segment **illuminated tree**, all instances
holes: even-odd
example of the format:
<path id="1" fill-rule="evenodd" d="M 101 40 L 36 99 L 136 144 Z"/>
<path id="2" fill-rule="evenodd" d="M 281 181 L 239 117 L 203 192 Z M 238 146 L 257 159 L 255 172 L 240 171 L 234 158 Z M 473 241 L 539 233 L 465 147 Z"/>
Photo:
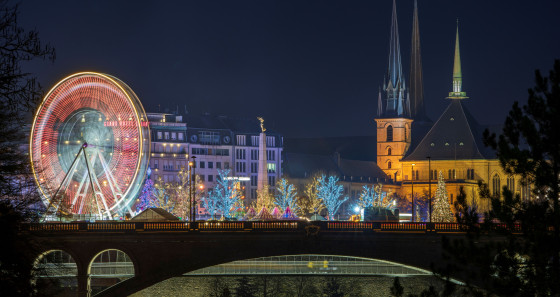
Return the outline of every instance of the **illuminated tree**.
<path id="1" fill-rule="evenodd" d="M 343 197 L 343 186 L 338 184 L 339 178 L 334 176 L 329 176 L 328 178 L 323 174 L 319 179 L 319 184 L 317 188 L 317 195 L 322 199 L 325 206 L 327 210 L 329 220 L 333 220 L 335 215 L 339 208 L 343 203 L 349 199 L 349 197 Z"/>
<path id="2" fill-rule="evenodd" d="M 454 222 L 454 216 L 451 210 L 451 207 L 448 198 L 448 194 L 446 189 L 442 171 L 440 171 L 438 177 L 438 183 L 433 204 L 432 221 L 437 222 Z M 419 216 L 417 211 L 417 216 Z"/>
<path id="3" fill-rule="evenodd" d="M 270 192 L 270 188 L 268 184 L 265 184 L 263 188 L 261 190 L 257 190 L 257 199 L 254 205 L 258 211 L 264 208 L 271 210 L 274 207 L 275 203 L 275 199 L 273 195 Z"/>
<path id="4" fill-rule="evenodd" d="M 321 177 L 320 175 L 316 175 L 312 178 L 310 183 L 306 184 L 304 192 L 305 195 L 299 197 L 297 201 L 298 208 L 299 212 L 296 211 L 297 214 L 301 216 L 310 213 L 320 213 L 325 207 L 324 202 L 323 204 L 323 199 L 318 196 L 318 192 L 319 182 Z"/>
<path id="5" fill-rule="evenodd" d="M 154 185 L 153 195 L 153 199 L 151 199 L 148 205 L 149 208 L 160 208 L 168 212 L 173 213 L 175 207 L 175 203 L 170 197 L 167 189 L 168 187 L 167 183 L 163 182 L 160 176 L 157 181 Z"/>
<path id="6" fill-rule="evenodd" d="M 382 192 L 382 187 L 379 183 L 378 185 L 373 185 L 370 187 L 364 184 L 362 191 L 358 200 L 358 206 L 362 208 L 373 207 L 380 207 L 390 209 L 394 207 L 393 203 L 393 199 L 389 199 L 386 194 Z"/>
<path id="7" fill-rule="evenodd" d="M 236 207 L 241 206 L 241 201 L 242 193 L 238 188 L 235 180 L 229 178 L 230 169 L 225 170 L 218 170 L 218 174 L 217 183 L 213 190 L 209 191 L 202 199 L 204 206 L 213 217 L 216 213 L 220 213 L 225 218 L 230 218 L 232 217 Z"/>
<path id="8" fill-rule="evenodd" d="M 154 184 L 148 173 L 148 177 L 147 177 L 143 188 L 138 198 L 138 203 L 136 206 L 136 211 L 137 213 L 141 212 L 150 207 L 151 201 L 154 200 L 154 191 L 155 189 Z"/>
<path id="9" fill-rule="evenodd" d="M 284 210 L 288 207 L 294 211 L 298 212 L 298 206 L 296 202 L 296 198 L 297 192 L 294 185 L 288 183 L 288 181 L 284 178 L 283 178 L 277 182 L 277 192 L 275 204 Z"/>
<path id="10" fill-rule="evenodd" d="M 191 184 L 190 180 L 191 174 L 190 170 L 183 167 L 179 171 L 177 175 L 177 182 L 169 182 L 165 184 L 165 188 L 170 198 L 174 205 L 173 214 L 181 218 L 187 219 L 190 213 L 189 210 L 191 206 L 191 196 L 190 198 L 191 190 Z M 197 189 L 196 185 L 194 189 Z M 199 180 L 196 181 L 200 182 Z"/>

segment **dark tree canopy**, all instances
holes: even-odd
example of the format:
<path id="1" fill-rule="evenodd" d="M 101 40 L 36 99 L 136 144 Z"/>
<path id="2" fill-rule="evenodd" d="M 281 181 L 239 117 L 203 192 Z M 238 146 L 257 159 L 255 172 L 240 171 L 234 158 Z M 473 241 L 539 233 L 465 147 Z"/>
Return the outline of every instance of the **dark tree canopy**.
<path id="1" fill-rule="evenodd" d="M 5 0 L 0 0 L 0 237 L 2 241 L 0 248 L 0 296 L 27 296 L 41 294 L 36 292 L 31 284 L 31 274 L 32 260 L 28 258 L 29 253 L 33 248 L 33 243 L 18 231 L 21 223 L 35 219 L 37 215 L 37 209 L 30 206 L 39 200 L 36 188 L 30 172 L 29 159 L 26 153 L 26 143 L 28 139 L 25 122 L 29 118 L 41 96 L 41 88 L 33 75 L 22 70 L 23 63 L 35 59 L 42 59 L 53 61 L 55 57 L 54 49 L 49 45 L 43 45 L 40 40 L 36 31 L 27 31 L 17 25 L 18 6 L 12 6 Z"/>

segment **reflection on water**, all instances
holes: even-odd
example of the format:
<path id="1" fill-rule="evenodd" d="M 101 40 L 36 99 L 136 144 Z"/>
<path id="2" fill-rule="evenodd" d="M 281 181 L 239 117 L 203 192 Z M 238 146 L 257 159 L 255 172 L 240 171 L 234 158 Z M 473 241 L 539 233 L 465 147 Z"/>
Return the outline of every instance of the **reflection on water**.
<path id="1" fill-rule="evenodd" d="M 187 276 L 171 278 L 131 295 L 135 297 L 160 296 L 190 296 L 194 297 L 221 296 L 235 296 L 239 290 L 259 296 L 304 296 L 308 297 L 323 296 L 327 293 L 341 292 L 345 296 L 391 296 L 390 289 L 394 281 L 394 277 L 325 276 L 281 276 L 263 275 L 250 277 L 232 276 Z M 417 294 L 422 290 L 432 285 L 437 288 L 443 286 L 443 282 L 432 276 L 414 276 L 399 278 L 404 289 L 404 297 L 412 293 Z"/>

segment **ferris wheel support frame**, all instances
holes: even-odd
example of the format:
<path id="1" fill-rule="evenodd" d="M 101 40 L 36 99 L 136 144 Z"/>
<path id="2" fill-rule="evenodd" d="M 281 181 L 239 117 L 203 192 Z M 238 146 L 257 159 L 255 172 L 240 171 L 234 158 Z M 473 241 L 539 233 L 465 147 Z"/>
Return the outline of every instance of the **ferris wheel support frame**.
<path id="1" fill-rule="evenodd" d="M 68 187 L 73 177 L 82 155 L 85 161 L 86 169 L 79 185 L 77 193 L 71 203 L 71 208 L 74 206 L 78 198 L 81 197 L 80 210 L 83 209 L 84 199 L 90 185 L 92 189 L 92 195 L 97 206 L 98 214 L 101 218 L 107 217 L 111 218 L 110 210 L 117 208 L 121 211 L 125 208 L 132 216 L 133 212 L 129 205 L 120 205 L 125 200 L 122 192 L 116 184 L 116 180 L 109 168 L 103 156 L 99 151 L 95 151 L 91 156 L 91 160 L 88 159 L 88 155 L 86 149 L 89 145 L 85 142 L 80 148 L 69 169 L 48 206 L 43 221 L 48 217 L 50 209 L 54 207 L 54 213 L 59 212 L 65 214 L 69 214 L 65 211 L 60 209 L 60 205 L 63 199 L 57 199 L 60 189 Z M 95 166 L 96 156 L 107 174 L 107 182 L 114 196 L 121 198 L 111 207 L 108 206 L 104 195 L 101 189 L 101 185 L 98 180 L 96 174 L 91 172 L 90 168 Z M 102 203 L 104 208 L 100 208 L 99 199 Z M 85 183 L 87 178 L 89 178 L 89 183 Z M 82 188 L 84 192 L 82 193 Z"/>

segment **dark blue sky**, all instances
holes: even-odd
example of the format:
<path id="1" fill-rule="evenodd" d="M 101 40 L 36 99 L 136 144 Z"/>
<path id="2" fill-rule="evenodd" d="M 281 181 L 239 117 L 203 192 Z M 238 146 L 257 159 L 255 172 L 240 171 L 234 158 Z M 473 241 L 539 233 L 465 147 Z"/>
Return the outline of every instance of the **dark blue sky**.
<path id="1" fill-rule="evenodd" d="M 392 0 L 358 1 L 259 1 L 128 1 L 108 0 L 86 1 L 50 1 L 28 0 L 20 4 L 20 24 L 26 28 L 37 28 L 43 40 L 51 43 L 57 49 L 57 59 L 54 64 L 32 62 L 26 69 L 37 74 L 42 84 L 48 88 L 64 77 L 78 71 L 98 71 L 116 76 L 133 88 L 148 111 L 157 111 L 158 107 L 183 110 L 185 105 L 190 113 L 206 112 L 246 117 L 264 116 L 268 126 L 288 136 L 342 136 L 371 135 L 375 133 L 373 118 L 376 113 L 378 87 L 382 84 L 387 62 Z M 515 1 L 476 1 L 418 0 L 425 87 L 425 102 L 428 115 L 435 121 L 449 102 L 444 99 L 451 88 L 456 17 L 460 19 L 460 32 L 464 90 L 470 98 L 465 104 L 482 124 L 501 124 L 515 99 L 526 103 L 528 88 L 533 86 L 535 68 L 549 72 L 555 58 L 560 58 L 560 0 Z M 397 0 L 398 20 L 404 70 L 408 81 L 413 0 Z"/>

